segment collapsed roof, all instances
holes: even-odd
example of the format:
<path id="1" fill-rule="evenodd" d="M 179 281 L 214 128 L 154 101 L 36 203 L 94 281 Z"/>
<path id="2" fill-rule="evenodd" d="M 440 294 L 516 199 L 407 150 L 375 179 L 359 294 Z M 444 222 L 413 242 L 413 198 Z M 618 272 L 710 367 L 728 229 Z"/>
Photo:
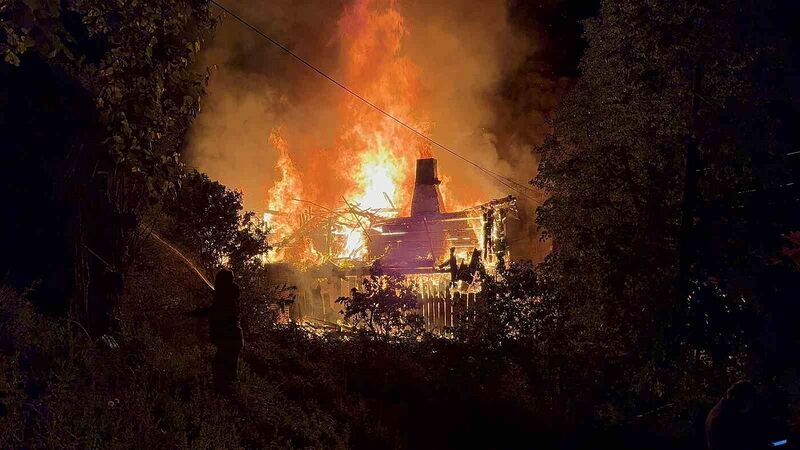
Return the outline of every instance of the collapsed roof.
<path id="1" fill-rule="evenodd" d="M 457 212 L 445 212 L 440 191 L 436 159 L 417 159 L 415 184 L 410 216 L 379 220 L 373 223 L 367 235 L 370 260 L 380 260 L 382 267 L 401 273 L 424 273 L 441 271 L 440 265 L 449 255 L 449 250 L 454 249 L 456 255 L 463 259 L 476 249 L 480 251 L 487 266 L 494 266 L 499 258 L 507 257 L 504 222 L 509 211 L 515 211 L 515 199 L 511 196 Z"/>

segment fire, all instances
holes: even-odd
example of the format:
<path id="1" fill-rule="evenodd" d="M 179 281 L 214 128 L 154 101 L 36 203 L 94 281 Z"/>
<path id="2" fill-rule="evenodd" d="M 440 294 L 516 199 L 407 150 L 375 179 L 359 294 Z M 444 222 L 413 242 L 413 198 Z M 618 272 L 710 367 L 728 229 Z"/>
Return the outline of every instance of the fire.
<path id="1" fill-rule="evenodd" d="M 345 78 L 355 89 L 379 107 L 392 113 L 416 127 L 427 130 L 419 109 L 421 86 L 419 69 L 410 59 L 402 55 L 402 40 L 408 34 L 402 17 L 392 1 L 382 10 L 373 0 L 356 0 L 343 14 L 338 22 L 339 39 L 343 45 L 342 54 Z M 363 208 L 390 208 L 386 196 L 400 211 L 410 208 L 410 191 L 413 181 L 413 163 L 419 152 L 419 140 L 397 123 L 368 107 L 357 99 L 348 96 L 343 98 L 342 111 L 342 133 L 337 154 L 342 155 L 339 170 L 343 173 L 354 173 L 354 184 L 345 195 L 356 198 Z"/>
<path id="2" fill-rule="evenodd" d="M 290 257 L 302 266 L 314 264 L 320 260 L 319 255 L 308 238 L 294 236 L 295 232 L 302 224 L 303 215 L 302 204 L 295 200 L 303 194 L 302 179 L 290 156 L 287 144 L 281 136 L 278 130 L 274 130 L 270 135 L 270 143 L 278 152 L 278 160 L 275 167 L 277 178 L 275 183 L 268 192 L 267 212 L 264 213 L 264 221 L 271 231 L 271 238 L 275 246 L 275 251 L 268 255 L 268 262 L 275 262 Z M 290 242 L 293 238 L 300 242 Z"/>
<path id="3" fill-rule="evenodd" d="M 357 190 L 354 194 L 355 202 L 362 207 L 394 210 L 396 204 L 406 204 L 410 201 L 406 191 L 401 188 L 406 185 L 409 174 L 407 169 L 409 162 L 407 158 L 399 157 L 392 152 L 387 142 L 382 142 L 383 138 L 379 133 L 376 137 L 376 147 L 359 155 L 359 159 L 354 177 L 357 185 Z M 381 211 L 382 215 L 387 214 Z"/>
<path id="4" fill-rule="evenodd" d="M 293 199 L 302 194 L 303 190 L 301 178 L 289 154 L 287 144 L 280 134 L 279 130 L 273 130 L 269 139 L 270 143 L 278 152 L 279 157 L 275 167 L 278 181 L 269 189 L 267 207 L 270 212 L 264 213 L 264 219 L 272 228 L 273 233 L 277 236 L 286 237 L 291 233 L 292 225 L 287 221 L 272 221 L 273 215 L 278 213 L 286 215 L 299 212 L 293 203 Z"/>
<path id="5" fill-rule="evenodd" d="M 269 143 L 278 154 L 276 182 L 268 191 L 266 220 L 272 232 L 271 241 L 276 250 L 269 260 L 277 261 L 286 259 L 300 265 L 317 263 L 324 259 L 361 258 L 366 255 L 365 231 L 371 226 L 370 217 L 389 218 L 410 211 L 416 157 L 430 157 L 430 148 L 421 145 L 419 138 L 391 119 L 377 112 L 354 97 L 342 95 L 336 119 L 338 132 L 332 149 L 304 148 L 302 143 L 294 148 L 282 138 L 282 128 L 272 129 Z M 395 1 L 355 0 L 339 17 L 337 41 L 340 45 L 341 76 L 345 84 L 381 108 L 390 112 L 422 132 L 429 132 L 431 125 L 420 109 L 420 97 L 423 89 L 418 68 L 402 51 L 403 38 L 409 34 Z M 293 151 L 317 154 L 326 159 L 315 170 L 303 171 L 306 177 L 304 181 L 291 156 Z M 326 219 L 333 227 L 333 241 L 313 236 L 307 231 L 315 225 L 323 225 Z M 310 203 L 317 209 L 307 210 Z M 313 189 L 304 189 L 305 182 Z M 337 218 L 331 222 L 331 214 Z"/>

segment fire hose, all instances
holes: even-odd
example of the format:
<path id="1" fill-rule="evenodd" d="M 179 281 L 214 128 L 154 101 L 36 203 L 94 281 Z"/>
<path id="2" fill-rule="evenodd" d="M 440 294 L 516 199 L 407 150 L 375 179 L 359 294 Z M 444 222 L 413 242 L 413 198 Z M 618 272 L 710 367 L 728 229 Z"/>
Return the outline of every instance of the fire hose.
<path id="1" fill-rule="evenodd" d="M 155 231 L 151 231 L 151 235 L 158 241 L 164 245 L 181 258 L 205 283 L 213 292 L 214 286 L 196 266 L 182 253 L 176 248 L 156 233 Z"/>

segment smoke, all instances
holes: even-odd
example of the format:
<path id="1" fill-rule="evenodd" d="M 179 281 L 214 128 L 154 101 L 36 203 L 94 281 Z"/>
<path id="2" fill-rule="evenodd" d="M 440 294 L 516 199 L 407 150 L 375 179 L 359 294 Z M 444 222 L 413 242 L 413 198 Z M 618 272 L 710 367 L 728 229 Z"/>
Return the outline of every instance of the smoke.
<path id="1" fill-rule="evenodd" d="M 263 1 L 227 0 L 226 5 L 271 36 L 345 84 L 471 160 L 523 183 L 535 176 L 537 162 L 532 150 L 546 132 L 545 117 L 558 101 L 568 83 L 538 69 L 536 57 L 543 49 L 539 34 L 512 22 L 506 1 L 426 0 Z M 443 189 L 451 208 L 473 204 L 512 193 L 459 159 L 420 140 L 368 108 L 229 17 L 225 18 L 201 59 L 202 65 L 214 67 L 201 113 L 190 133 L 188 154 L 190 163 L 228 186 L 243 191 L 246 208 L 261 212 L 269 207 L 268 193 L 282 175 L 274 170 L 280 153 L 269 139 L 276 130 L 285 141 L 294 166 L 303 177 L 304 197 L 330 206 L 353 188 L 358 153 L 349 150 L 369 145 L 360 133 L 370 126 L 381 131 L 385 141 L 374 145 L 403 146 L 393 150 L 394 162 L 405 164 L 413 179 L 413 158 L 430 151 L 439 161 L 440 176 L 445 180 Z M 405 175 L 397 180 L 403 187 L 414 180 Z"/>

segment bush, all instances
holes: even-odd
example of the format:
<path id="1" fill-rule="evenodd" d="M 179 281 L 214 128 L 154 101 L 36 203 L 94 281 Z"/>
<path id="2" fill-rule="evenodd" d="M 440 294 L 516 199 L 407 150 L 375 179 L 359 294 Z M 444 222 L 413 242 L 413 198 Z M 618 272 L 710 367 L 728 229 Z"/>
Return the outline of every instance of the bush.
<path id="1" fill-rule="evenodd" d="M 230 398 L 219 397 L 209 383 L 208 346 L 200 344 L 187 348 L 174 348 L 145 326 L 124 326 L 117 338 L 120 348 L 112 349 L 99 342 L 92 342 L 78 324 L 46 318 L 37 314 L 28 302 L 14 291 L 2 287 L 0 294 L 0 390 L 8 414 L 1 418 L 0 448 L 104 448 L 108 447 L 199 448 L 275 447 L 280 448 L 325 448 L 342 447 L 344 438 L 333 429 L 333 418 L 318 410 L 308 411 L 288 400 L 273 380 L 263 378 L 245 369 L 237 392 Z"/>

